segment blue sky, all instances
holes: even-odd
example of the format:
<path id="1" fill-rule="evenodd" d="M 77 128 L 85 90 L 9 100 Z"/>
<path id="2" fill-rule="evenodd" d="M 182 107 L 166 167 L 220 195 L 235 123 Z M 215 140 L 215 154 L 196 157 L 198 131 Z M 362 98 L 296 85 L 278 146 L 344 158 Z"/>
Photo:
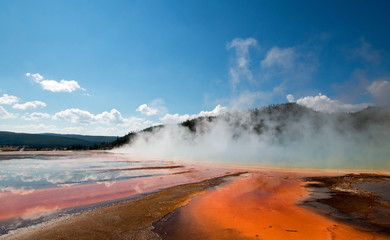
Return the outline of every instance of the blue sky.
<path id="1" fill-rule="evenodd" d="M 369 105 L 389 104 L 390 86 L 390 16 L 388 12 L 390 5 L 388 1 L 109 1 L 33 1 L 3 0 L 0 4 L 0 130 L 37 133 L 48 132 L 102 135 L 122 135 L 154 124 L 178 122 L 201 115 L 215 115 L 230 109 L 244 109 L 291 101 L 325 112 L 348 112 L 357 111 Z"/>

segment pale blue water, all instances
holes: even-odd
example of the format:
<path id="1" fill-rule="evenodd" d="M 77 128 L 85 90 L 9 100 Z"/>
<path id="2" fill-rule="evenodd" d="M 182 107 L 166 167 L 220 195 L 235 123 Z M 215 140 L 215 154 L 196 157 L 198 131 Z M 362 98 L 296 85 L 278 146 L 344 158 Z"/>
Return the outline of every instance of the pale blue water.
<path id="1" fill-rule="evenodd" d="M 169 162 L 147 161 L 141 161 L 127 160 L 123 158 L 118 158 L 113 155 L 105 155 L 101 156 L 95 155 L 78 158 L 69 157 L 21 158 L 9 159 L 0 161 L 0 192 L 9 191 L 19 191 L 42 188 L 67 186 L 74 185 L 87 184 L 99 182 L 106 182 L 119 181 L 134 178 L 170 174 L 172 174 L 172 169 L 135 170 L 130 171 L 128 170 L 110 171 L 110 169 L 121 168 L 133 168 L 170 165 L 173 164 Z"/>
<path id="2" fill-rule="evenodd" d="M 5 153 L 0 153 L 0 194 L 3 192 L 11 192 L 16 194 L 22 198 L 28 199 L 27 195 L 35 189 L 58 187 L 63 187 L 77 185 L 99 183 L 106 183 L 116 182 L 133 178 L 140 178 L 154 176 L 161 176 L 173 174 L 183 171 L 183 168 L 151 169 L 138 169 L 134 170 L 133 168 L 163 167 L 178 166 L 170 161 L 134 160 L 125 155 L 105 153 L 100 153 L 66 152 L 53 154 L 47 153 L 31 154 L 27 153 L 13 153 L 9 154 Z M 27 218 L 19 217 L 0 221 L 0 236 L 12 230 L 32 225 L 50 220 L 62 215 L 81 211 L 105 204 L 105 202 L 99 202 L 89 205 L 57 210 L 49 214 L 38 215 L 32 218 Z M 121 198 L 106 202 L 108 203 L 122 200 Z"/>

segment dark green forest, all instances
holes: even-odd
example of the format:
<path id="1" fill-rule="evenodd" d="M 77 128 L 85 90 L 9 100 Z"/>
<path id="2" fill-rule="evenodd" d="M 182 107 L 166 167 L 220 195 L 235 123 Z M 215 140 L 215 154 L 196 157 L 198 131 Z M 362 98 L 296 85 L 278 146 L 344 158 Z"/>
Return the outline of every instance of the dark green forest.
<path id="1" fill-rule="evenodd" d="M 91 149 L 95 148 L 103 143 L 112 142 L 117 139 L 117 137 L 103 136 L 94 136 L 78 135 L 56 134 L 38 134 L 16 133 L 12 132 L 0 131 L 0 146 L 12 146 L 21 148 L 24 147 L 28 149 L 61 149 L 65 148 L 68 150 L 76 150 Z"/>

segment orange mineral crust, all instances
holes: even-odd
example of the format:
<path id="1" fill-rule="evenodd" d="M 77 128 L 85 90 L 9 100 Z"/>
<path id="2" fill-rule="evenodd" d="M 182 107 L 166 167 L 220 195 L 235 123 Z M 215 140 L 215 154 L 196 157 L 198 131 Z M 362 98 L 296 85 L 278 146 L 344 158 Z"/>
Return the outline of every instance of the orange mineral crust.
<path id="1" fill-rule="evenodd" d="M 299 205 L 300 201 L 309 196 L 300 178 L 309 174 L 301 173 L 266 171 L 248 174 L 232 183 L 227 184 L 194 199 L 185 207 L 181 208 L 170 224 L 163 226 L 156 225 L 156 230 L 163 239 L 284 239 L 317 239 L 321 240 L 328 239 L 389 239 L 385 237 L 372 232 L 363 232 L 345 224 L 329 219 Z"/>

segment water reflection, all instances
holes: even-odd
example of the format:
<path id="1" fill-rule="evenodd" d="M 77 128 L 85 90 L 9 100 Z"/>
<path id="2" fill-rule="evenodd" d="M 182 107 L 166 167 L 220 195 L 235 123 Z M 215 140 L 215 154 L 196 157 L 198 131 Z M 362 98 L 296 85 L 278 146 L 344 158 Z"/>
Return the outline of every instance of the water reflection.
<path id="1" fill-rule="evenodd" d="M 67 212 L 81 211 L 88 207 L 114 201 L 119 201 L 130 197 L 168 187 L 204 180 L 208 178 L 224 175 L 230 169 L 220 168 L 215 168 L 211 170 L 206 167 L 187 163 L 185 166 L 171 161 L 151 160 L 135 160 L 126 155 L 114 154 L 69 154 L 58 156 L 40 156 L 24 154 L 8 157 L 4 160 L 0 154 L 0 179 L 0 234 L 4 234 L 10 230 L 44 221 L 55 215 L 60 215 Z"/>
<path id="2" fill-rule="evenodd" d="M 0 162 L 0 192 L 5 192 L 10 191 L 15 192 L 19 192 L 32 189 L 48 188 L 55 187 L 88 184 L 99 182 L 110 182 L 124 180 L 132 178 L 170 174 L 173 170 L 168 168 L 164 169 L 153 169 L 153 171 L 140 170 L 128 171 L 132 168 L 138 168 L 147 166 L 151 167 L 154 166 L 169 165 L 173 163 L 152 161 L 148 162 L 132 161 L 127 161 L 119 160 L 114 158 L 109 160 L 105 158 L 95 156 L 91 158 L 83 157 L 85 158 L 48 158 L 46 159 L 36 158 L 14 159 Z M 126 169 L 121 172 L 121 168 Z M 117 171 L 110 171 L 114 169 Z"/>

